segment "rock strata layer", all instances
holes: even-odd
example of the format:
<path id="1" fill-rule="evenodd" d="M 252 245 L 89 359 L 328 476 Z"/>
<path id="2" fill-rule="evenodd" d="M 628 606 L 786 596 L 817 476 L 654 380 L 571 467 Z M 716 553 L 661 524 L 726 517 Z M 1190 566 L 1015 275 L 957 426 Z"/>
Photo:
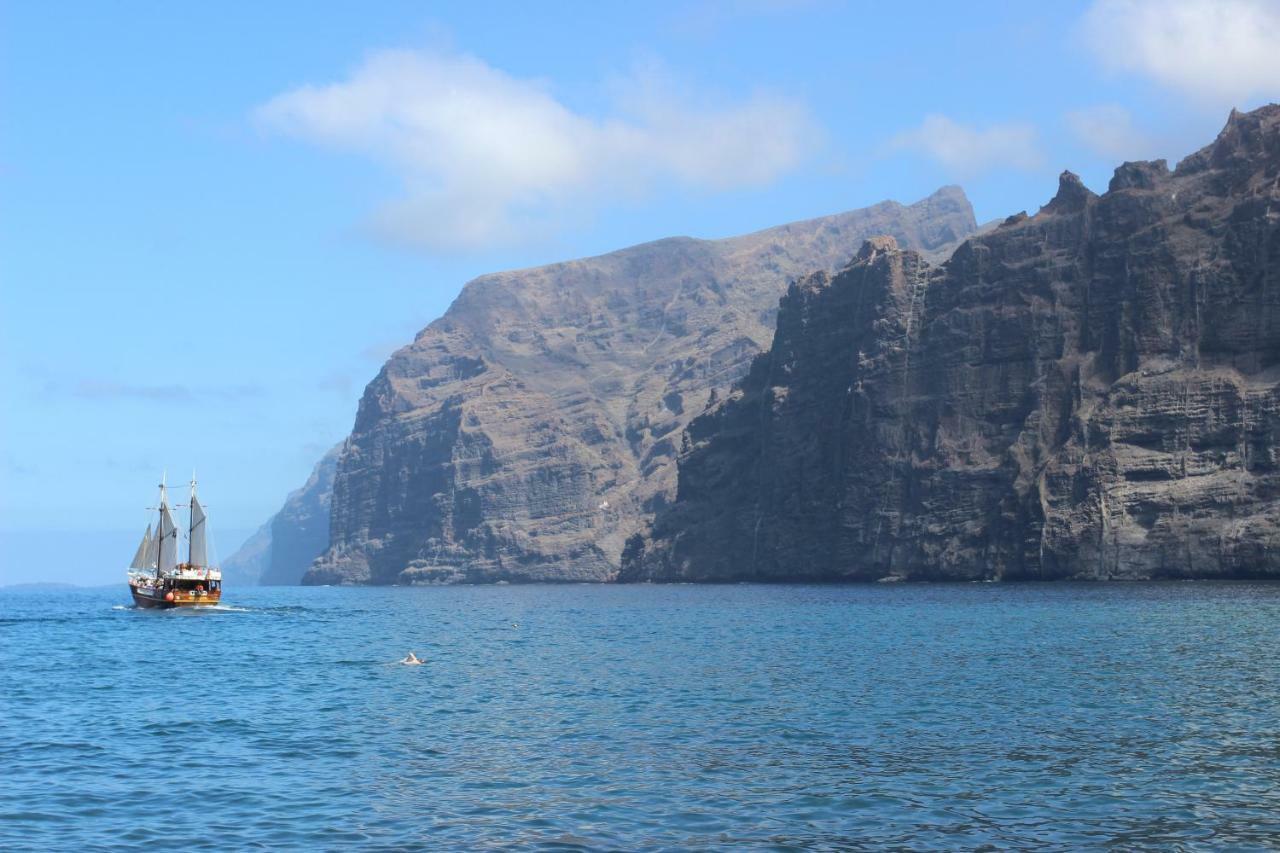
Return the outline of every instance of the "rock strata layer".
<path id="1" fill-rule="evenodd" d="M 593 258 L 483 277 L 469 283 L 447 313 L 391 357 L 362 397 L 353 431 L 340 456 L 333 485 L 329 547 L 306 575 L 303 582 L 368 584 L 512 581 L 608 581 L 616 578 L 624 545 L 673 497 L 680 435 L 715 394 L 726 391 L 770 340 L 779 297 L 792 279 L 816 269 L 841 268 L 863 238 L 884 232 L 925 253 L 942 257 L 976 228 L 971 209 L 961 190 L 952 186 L 911 207 L 892 203 L 725 240 L 668 239 Z M 282 538 L 279 517 L 272 535 Z"/>
<path id="2" fill-rule="evenodd" d="M 851 266 L 836 274 L 817 273 L 791 286 L 781 304 L 772 348 L 755 359 L 744 381 L 688 427 L 681 441 L 677 499 L 627 544 L 623 580 L 818 580 L 1280 577 L 1280 106 L 1247 114 L 1233 113 L 1218 140 L 1169 171 L 1163 161 L 1121 165 L 1101 198 L 1067 172 L 1054 199 L 1033 217 L 1013 216 L 994 231 L 967 240 L 941 268 L 893 239 L 868 240 Z"/>

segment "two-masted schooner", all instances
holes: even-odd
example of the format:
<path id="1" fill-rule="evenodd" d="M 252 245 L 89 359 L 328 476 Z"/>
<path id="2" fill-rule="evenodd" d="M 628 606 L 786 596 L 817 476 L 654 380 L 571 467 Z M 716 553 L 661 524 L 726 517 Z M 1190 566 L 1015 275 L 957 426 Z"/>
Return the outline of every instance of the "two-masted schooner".
<path id="1" fill-rule="evenodd" d="M 209 564 L 207 554 L 207 517 L 197 497 L 194 476 L 190 485 L 188 540 L 188 560 L 184 563 L 178 562 L 179 546 L 179 531 L 168 503 L 166 488 L 162 478 L 157 521 L 154 530 L 148 526 L 127 573 L 133 600 L 139 607 L 166 608 L 218 604 L 221 592 L 221 570 Z"/>

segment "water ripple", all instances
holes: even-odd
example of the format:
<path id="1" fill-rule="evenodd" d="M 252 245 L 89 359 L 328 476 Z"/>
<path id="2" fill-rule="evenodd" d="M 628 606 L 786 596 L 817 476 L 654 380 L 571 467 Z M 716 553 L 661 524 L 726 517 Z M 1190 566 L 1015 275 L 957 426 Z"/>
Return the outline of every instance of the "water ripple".
<path id="1" fill-rule="evenodd" d="M 148 612 L 128 607 L 121 590 L 0 594 L 0 849 L 152 847 L 166 849 L 466 848 L 510 845 L 551 850 L 734 847 L 838 849 L 1080 848 L 1167 849 L 1266 848 L 1280 833 L 1280 584 L 1066 585 L 855 587 L 521 587 L 422 589 L 269 589 L 228 591 L 228 605 L 200 612 Z M 411 649 L 428 662 L 419 668 L 395 665 Z"/>

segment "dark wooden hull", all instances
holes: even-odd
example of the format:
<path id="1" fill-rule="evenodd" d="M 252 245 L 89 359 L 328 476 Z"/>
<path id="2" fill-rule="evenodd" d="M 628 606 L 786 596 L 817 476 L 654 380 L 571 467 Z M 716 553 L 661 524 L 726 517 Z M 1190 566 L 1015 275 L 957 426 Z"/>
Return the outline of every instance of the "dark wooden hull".
<path id="1" fill-rule="evenodd" d="M 157 590 L 153 593 L 144 591 L 131 584 L 130 588 L 133 599 L 137 606 L 143 608 L 169 609 L 177 607 L 187 607 L 210 606 L 218 604 L 220 600 L 220 590 L 206 592 L 202 595 L 196 595 L 183 590 L 169 591 L 175 594 L 171 597 L 167 597 L 169 593 Z"/>
<path id="2" fill-rule="evenodd" d="M 175 604 L 142 592 L 138 588 L 130 586 L 131 592 L 135 605 L 144 608 L 169 608 L 177 606 Z"/>

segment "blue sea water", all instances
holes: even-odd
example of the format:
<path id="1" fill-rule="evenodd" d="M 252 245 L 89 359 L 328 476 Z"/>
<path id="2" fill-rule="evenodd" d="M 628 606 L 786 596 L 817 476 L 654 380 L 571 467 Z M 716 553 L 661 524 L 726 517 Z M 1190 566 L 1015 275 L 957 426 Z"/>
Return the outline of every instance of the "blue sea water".
<path id="1" fill-rule="evenodd" d="M 789 848 L 1260 848 L 1280 844 L 1280 585 L 1185 583 L 1073 585 L 712 586 L 227 589 L 225 608 L 201 612 L 132 610 L 125 589 L 0 592 L 0 849 L 261 849 L 545 847 L 550 849 Z M 429 662 L 418 668 L 395 664 L 411 648 Z"/>

